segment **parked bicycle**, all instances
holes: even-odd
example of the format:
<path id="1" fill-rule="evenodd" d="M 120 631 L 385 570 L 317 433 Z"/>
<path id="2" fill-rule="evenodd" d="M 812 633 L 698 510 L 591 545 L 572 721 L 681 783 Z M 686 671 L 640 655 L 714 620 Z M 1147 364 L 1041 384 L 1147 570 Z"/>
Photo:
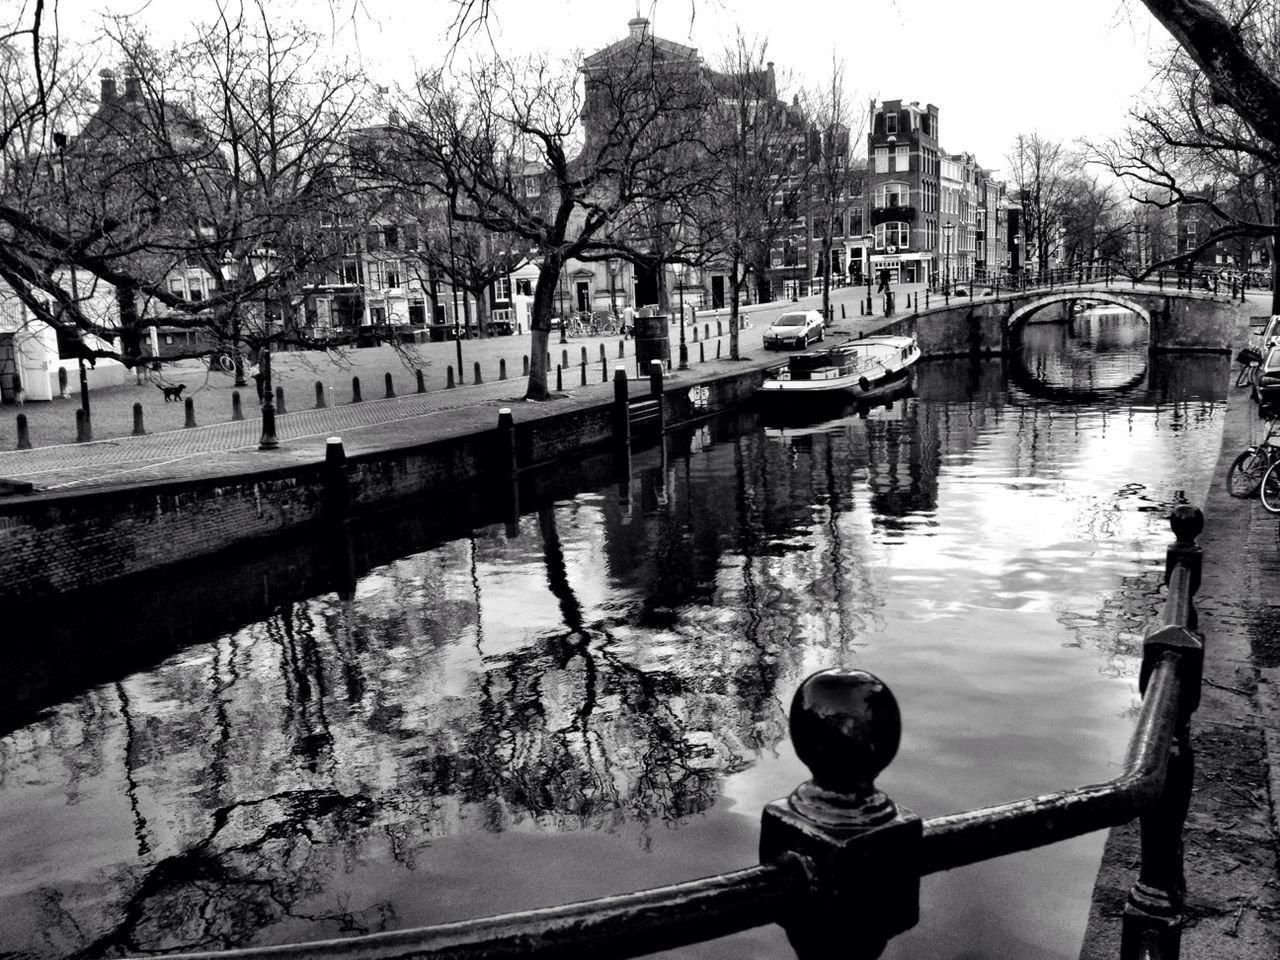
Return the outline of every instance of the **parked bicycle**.
<path id="1" fill-rule="evenodd" d="M 1252 445 L 1236 457 L 1229 468 L 1226 482 L 1228 493 L 1236 498 L 1248 498 L 1261 491 L 1262 501 L 1267 510 L 1280 513 L 1280 473 L 1271 470 L 1280 460 L 1280 444 L 1272 442 L 1277 433 L 1280 418 L 1268 418 L 1266 432 L 1260 443 Z M 1268 478 L 1274 487 L 1268 489 Z M 1267 505 L 1269 500 L 1274 503 L 1275 507 Z"/>
<path id="2" fill-rule="evenodd" d="M 1237 355 L 1236 359 L 1240 366 L 1235 383 L 1236 387 L 1241 387 L 1254 384 L 1262 361 L 1262 354 L 1251 348 L 1243 348 Z"/>
<path id="3" fill-rule="evenodd" d="M 622 319 L 608 312 L 592 313 L 579 313 L 572 316 L 567 320 L 566 332 L 568 337 L 573 338 L 585 336 L 610 336 L 618 334 L 622 327 Z"/>

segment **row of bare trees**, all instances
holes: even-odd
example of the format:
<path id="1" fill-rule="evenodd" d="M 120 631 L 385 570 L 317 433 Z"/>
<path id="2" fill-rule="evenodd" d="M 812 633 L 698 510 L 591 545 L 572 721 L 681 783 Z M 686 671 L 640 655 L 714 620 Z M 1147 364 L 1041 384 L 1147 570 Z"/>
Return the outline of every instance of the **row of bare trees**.
<path id="1" fill-rule="evenodd" d="M 28 0 L 0 33 L 0 280 L 30 313 L 88 354 L 138 364 L 146 360 L 145 331 L 157 322 L 197 332 L 189 354 L 278 343 L 332 347 L 350 332 L 308 316 L 309 294 L 335 279 L 363 285 L 362 266 L 343 272 L 377 243 L 393 249 L 395 281 L 414 281 L 433 303 L 457 290 L 484 330 L 490 286 L 521 263 L 534 263 L 530 398 L 548 397 L 545 359 L 557 284 L 566 265 L 622 257 L 658 280 L 660 307 L 669 307 L 665 267 L 723 264 L 733 313 L 731 355 L 737 357 L 737 307 L 750 275 L 765 278 L 780 239 L 818 216 L 825 262 L 830 262 L 831 224 L 854 191 L 847 182 L 850 121 L 839 64 L 812 112 L 779 98 L 764 44 L 740 38 L 714 71 L 691 49 L 650 37 L 615 45 L 587 60 L 504 57 L 423 71 L 409 88 L 392 92 L 372 86 L 360 66 L 334 55 L 334 38 L 269 14 L 264 0 L 224 4 L 185 41 L 160 50 L 128 19 L 107 19 L 96 42 L 76 47 L 58 34 L 54 0 Z M 198 294 L 173 280 L 192 270 L 205 278 Z M 92 72 L 103 63 L 117 69 L 101 71 L 101 94 L 92 97 Z"/>

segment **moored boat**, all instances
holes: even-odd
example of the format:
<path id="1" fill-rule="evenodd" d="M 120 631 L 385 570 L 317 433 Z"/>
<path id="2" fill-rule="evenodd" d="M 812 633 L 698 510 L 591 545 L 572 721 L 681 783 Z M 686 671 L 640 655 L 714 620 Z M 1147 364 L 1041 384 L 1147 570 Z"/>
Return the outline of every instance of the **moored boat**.
<path id="1" fill-rule="evenodd" d="M 875 397 L 879 393 L 889 389 L 909 375 L 910 368 L 920 357 L 918 345 L 913 337 L 886 335 L 850 340 L 822 351 L 792 356 L 786 364 L 768 370 L 759 392 L 766 396 L 789 394 L 814 398 L 836 396 L 855 399 Z"/>

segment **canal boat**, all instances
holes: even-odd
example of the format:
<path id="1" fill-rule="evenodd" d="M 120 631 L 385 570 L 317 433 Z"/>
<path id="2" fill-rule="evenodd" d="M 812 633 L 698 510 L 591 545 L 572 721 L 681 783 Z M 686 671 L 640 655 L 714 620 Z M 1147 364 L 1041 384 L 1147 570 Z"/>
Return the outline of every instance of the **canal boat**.
<path id="1" fill-rule="evenodd" d="M 766 371 L 766 378 L 759 389 L 760 396 L 772 398 L 788 395 L 792 401 L 838 398 L 844 400 L 873 400 L 907 378 L 920 353 L 915 339 L 907 336 L 885 335 L 848 340 L 825 350 L 792 356 L 787 363 Z"/>

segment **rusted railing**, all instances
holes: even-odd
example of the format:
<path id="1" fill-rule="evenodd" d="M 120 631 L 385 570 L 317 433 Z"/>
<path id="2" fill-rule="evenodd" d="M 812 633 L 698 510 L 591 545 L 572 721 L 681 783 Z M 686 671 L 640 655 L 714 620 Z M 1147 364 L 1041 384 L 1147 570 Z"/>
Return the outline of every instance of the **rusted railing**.
<path id="1" fill-rule="evenodd" d="M 1145 638 L 1140 683 L 1144 697 L 1121 776 L 1106 782 L 923 821 L 875 788 L 875 779 L 896 754 L 902 729 L 897 701 L 885 683 L 863 670 L 835 669 L 815 673 L 802 683 L 791 704 L 790 725 L 795 751 L 813 775 L 787 798 L 769 803 L 763 814 L 759 866 L 678 885 L 528 912 L 346 939 L 184 956 L 228 960 L 276 958 L 362 960 L 425 957 L 455 960 L 504 957 L 623 958 L 668 949 L 771 923 L 782 924 L 800 957 L 827 955 L 834 942 L 849 956 L 876 958 L 890 938 L 917 922 L 920 876 L 1079 836 L 1141 817 L 1141 865 L 1122 918 L 1121 960 L 1177 958 L 1184 891 L 1181 836 L 1190 797 L 1192 772 L 1189 721 L 1198 704 L 1203 656 L 1193 601 L 1200 582 L 1201 551 L 1194 541 L 1204 526 L 1201 511 L 1185 504 L 1174 507 L 1170 520 L 1176 539 L 1167 549 L 1165 610 Z"/>

